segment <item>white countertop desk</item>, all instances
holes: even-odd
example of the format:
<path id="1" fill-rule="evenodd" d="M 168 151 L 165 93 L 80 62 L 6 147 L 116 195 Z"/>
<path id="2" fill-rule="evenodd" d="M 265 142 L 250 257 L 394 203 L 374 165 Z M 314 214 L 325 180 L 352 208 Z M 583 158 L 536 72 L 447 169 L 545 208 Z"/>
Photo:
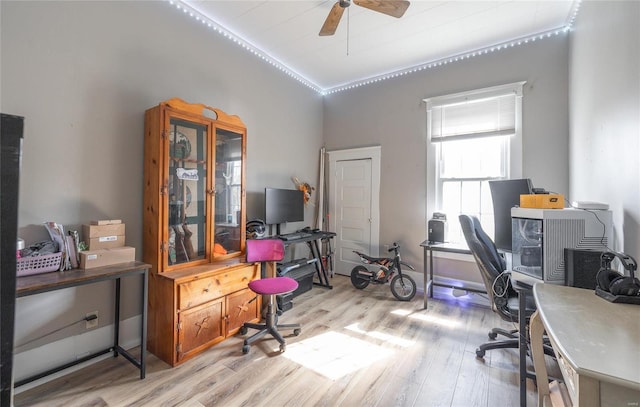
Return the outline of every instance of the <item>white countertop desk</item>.
<path id="1" fill-rule="evenodd" d="M 536 283 L 533 289 L 537 310 L 530 320 L 531 345 L 538 385 L 539 405 L 551 405 L 551 399 L 542 349 L 542 333 L 546 331 L 556 354 L 568 393 L 574 406 L 586 407 L 591 406 L 640 406 L 640 305 L 611 303 L 595 295 L 593 290 L 547 284 Z"/>

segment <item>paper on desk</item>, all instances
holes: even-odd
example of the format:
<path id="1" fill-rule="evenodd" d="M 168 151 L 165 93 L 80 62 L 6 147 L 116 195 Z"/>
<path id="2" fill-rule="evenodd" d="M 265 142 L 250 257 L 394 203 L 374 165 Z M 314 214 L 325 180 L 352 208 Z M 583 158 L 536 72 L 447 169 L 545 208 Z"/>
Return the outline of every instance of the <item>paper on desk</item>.
<path id="1" fill-rule="evenodd" d="M 44 222 L 44 225 L 48 232 L 52 240 L 58 244 L 59 248 L 62 253 L 62 259 L 61 264 L 59 270 L 62 271 L 72 268 L 69 255 L 69 248 L 67 240 L 65 236 L 63 226 L 56 223 L 57 222 Z"/>

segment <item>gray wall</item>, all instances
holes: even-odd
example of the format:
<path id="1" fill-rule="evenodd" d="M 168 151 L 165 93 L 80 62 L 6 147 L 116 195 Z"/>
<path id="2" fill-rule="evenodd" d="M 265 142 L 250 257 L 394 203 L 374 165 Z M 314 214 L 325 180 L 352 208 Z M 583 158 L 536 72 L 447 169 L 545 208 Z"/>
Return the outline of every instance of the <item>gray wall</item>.
<path id="1" fill-rule="evenodd" d="M 422 98 L 526 79 L 524 106 L 524 176 L 531 177 L 536 185 L 568 194 L 571 199 L 607 201 L 613 208 L 619 247 L 639 256 L 640 182 L 639 158 L 638 2 L 583 2 L 570 43 L 563 35 L 341 93 L 323 98 L 209 31 L 164 2 L 0 2 L 1 28 L 0 111 L 26 116 L 19 226 L 23 239 L 45 238 L 41 222 L 51 219 L 71 228 L 100 217 L 121 218 L 127 223 L 127 243 L 141 249 L 143 110 L 173 96 L 206 104 L 240 116 L 248 127 L 248 217 L 262 217 L 262 191 L 265 186 L 292 187 L 291 175 L 317 185 L 318 151 L 324 140 L 329 150 L 381 144 L 382 148 L 381 242 L 402 241 L 404 259 L 419 267 L 423 259 L 418 244 L 424 239 L 426 214 L 425 161 L 426 115 Z M 106 324 L 111 312 L 111 288 L 107 284 L 19 300 L 17 345 L 98 309 Z M 125 283 L 125 316 L 137 315 L 137 285 Z M 85 332 L 79 328 L 31 344 L 37 347 L 54 339 Z M 309 207 L 306 224 L 314 218 Z"/>
<path id="2" fill-rule="evenodd" d="M 423 98 L 525 80 L 523 104 L 523 176 L 532 178 L 534 185 L 566 194 L 569 189 L 568 164 L 568 39 L 565 34 L 555 37 L 480 56 L 348 91 L 327 96 L 324 103 L 324 129 L 326 148 L 332 150 L 378 144 L 382 146 L 382 153 L 380 242 L 383 244 L 398 240 L 403 243 L 403 258 L 417 266 L 423 261 L 419 245 L 426 237 L 425 222 L 430 213 L 425 213 L 425 200 L 433 199 L 426 191 L 426 113 Z"/>
<path id="3" fill-rule="evenodd" d="M 291 175 L 316 186 L 322 135 L 322 98 L 318 94 L 223 38 L 165 2 L 23 2 L 1 1 L 1 111 L 26 117 L 20 194 L 19 235 L 29 243 L 47 238 L 42 221 L 56 221 L 71 229 L 95 219 L 121 218 L 126 223 L 126 243 L 137 248 L 136 257 L 140 260 L 142 244 L 143 142 L 144 110 L 172 97 L 179 97 L 189 102 L 203 103 L 240 116 L 248 128 L 248 160 L 247 171 L 248 217 L 263 217 L 263 191 L 266 186 L 294 188 Z M 112 312 L 112 286 L 107 283 L 20 299 L 17 308 L 16 346 L 82 317 L 88 312 L 99 310 L 101 325 L 110 324 Z M 139 314 L 139 282 L 123 285 L 125 319 Z M 34 342 L 20 351 L 68 336 L 86 332 L 80 324 L 50 337 Z M 306 225 L 313 221 L 312 207 L 308 207 Z"/>
<path id="4" fill-rule="evenodd" d="M 575 200 L 590 200 L 608 203 L 613 212 L 615 235 L 614 250 L 624 251 L 638 259 L 640 255 L 640 50 L 640 1 L 614 1 L 602 2 L 588 1 L 583 3 L 572 36 L 571 44 L 570 85 L 570 131 L 571 195 Z"/>

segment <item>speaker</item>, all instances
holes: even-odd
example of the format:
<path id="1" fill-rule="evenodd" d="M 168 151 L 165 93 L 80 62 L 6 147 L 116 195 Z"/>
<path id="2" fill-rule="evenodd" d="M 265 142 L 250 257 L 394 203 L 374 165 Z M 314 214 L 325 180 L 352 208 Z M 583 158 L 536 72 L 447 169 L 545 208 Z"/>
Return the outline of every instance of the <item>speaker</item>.
<path id="1" fill-rule="evenodd" d="M 601 266 L 601 251 L 584 249 L 578 249 L 564 248 L 565 277 L 564 285 L 568 286 L 595 290 L 597 283 L 596 277 Z"/>
<path id="2" fill-rule="evenodd" d="M 446 220 L 438 219 L 430 219 L 428 222 L 428 241 L 431 243 L 435 243 L 439 242 L 441 243 L 445 242 L 446 232 Z"/>

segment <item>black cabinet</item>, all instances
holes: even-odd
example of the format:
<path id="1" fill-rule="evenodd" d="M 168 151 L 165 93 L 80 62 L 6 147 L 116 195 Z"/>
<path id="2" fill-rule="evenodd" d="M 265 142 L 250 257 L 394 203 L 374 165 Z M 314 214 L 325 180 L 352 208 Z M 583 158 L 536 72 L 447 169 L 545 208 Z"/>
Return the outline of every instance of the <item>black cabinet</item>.
<path id="1" fill-rule="evenodd" d="M 16 255 L 19 179 L 24 120 L 23 117 L 4 114 L 0 114 L 0 145 L 1 149 L 0 158 L 0 282 L 1 297 L 0 316 L 2 327 L 0 331 L 0 378 L 1 386 L 0 405 L 10 406 L 12 402 L 13 374 L 13 351 L 16 281 Z"/>
<path id="2" fill-rule="evenodd" d="M 299 285 L 297 289 L 292 293 L 292 297 L 295 297 L 312 289 L 313 283 L 313 277 L 316 272 L 318 258 L 312 258 L 310 259 L 299 259 L 286 263 L 278 264 L 277 270 L 279 276 L 286 276 L 295 279 Z"/>

